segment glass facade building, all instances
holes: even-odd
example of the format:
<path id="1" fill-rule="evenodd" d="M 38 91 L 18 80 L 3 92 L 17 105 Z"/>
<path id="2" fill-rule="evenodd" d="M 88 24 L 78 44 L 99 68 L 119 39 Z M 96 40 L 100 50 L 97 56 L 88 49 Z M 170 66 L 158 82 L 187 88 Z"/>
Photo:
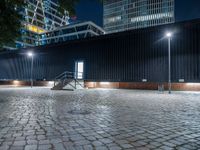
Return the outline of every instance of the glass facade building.
<path id="1" fill-rule="evenodd" d="M 16 43 L 16 47 L 18 48 L 25 47 L 29 47 L 34 46 L 38 44 L 39 37 L 39 33 L 40 34 L 44 33 L 50 30 L 53 30 L 61 26 L 69 24 L 68 19 L 69 21 L 69 17 L 67 11 L 64 15 L 59 13 L 58 11 L 58 7 L 59 7 L 55 0 L 26 0 L 26 7 L 21 10 L 21 14 L 23 15 L 22 25 L 21 32 L 21 37 L 17 39 Z"/>
<path id="2" fill-rule="evenodd" d="M 105 31 L 108 33 L 118 32 L 131 29 L 135 29 L 142 28 L 159 25 L 165 24 L 172 23 L 175 21 L 174 8 L 174 0 L 106 0 L 104 3 L 104 12 L 103 16 L 104 16 L 103 20 L 104 26 Z"/>
<path id="3" fill-rule="evenodd" d="M 58 9 L 59 7 L 58 3 L 54 0 L 26 0 L 26 6 L 21 11 L 22 16 L 23 16 L 21 32 L 21 36 L 16 41 L 16 48 L 23 48 L 41 45 L 70 40 L 88 37 L 104 34 L 104 30 L 93 23 L 91 22 L 80 23 L 80 22 L 73 23 L 69 23 L 70 18 L 67 11 L 66 10 L 64 14 L 59 13 Z"/>

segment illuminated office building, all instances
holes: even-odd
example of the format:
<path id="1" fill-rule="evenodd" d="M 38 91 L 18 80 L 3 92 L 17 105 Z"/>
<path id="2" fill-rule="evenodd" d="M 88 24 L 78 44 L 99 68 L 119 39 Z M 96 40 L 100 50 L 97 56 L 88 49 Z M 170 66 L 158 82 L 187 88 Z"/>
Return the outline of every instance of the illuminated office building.
<path id="1" fill-rule="evenodd" d="M 132 29 L 144 28 L 147 27 L 160 25 L 165 24 L 172 23 L 175 21 L 174 8 L 174 0 L 106 0 L 104 3 L 104 17 L 103 22 L 104 20 L 104 28 L 107 33 L 119 32 L 122 31 Z"/>
<path id="2" fill-rule="evenodd" d="M 69 24 L 68 19 L 69 21 L 69 17 L 67 11 L 66 11 L 64 15 L 58 12 L 58 4 L 54 1 L 56 0 L 26 0 L 26 6 L 21 12 L 23 16 L 22 27 L 21 32 L 21 36 L 16 42 L 16 46 L 17 48 L 34 46 L 38 44 L 39 33 L 40 34 L 41 34 L 50 30 L 53 30 L 61 26 Z"/>
<path id="3" fill-rule="evenodd" d="M 25 8 L 22 9 L 21 13 L 23 16 L 22 26 L 21 31 L 21 37 L 16 40 L 16 48 L 22 48 L 35 46 L 49 44 L 57 42 L 82 38 L 94 36 L 102 34 L 104 34 L 104 30 L 99 27 L 93 23 L 92 22 L 78 23 L 74 23 L 70 24 L 69 21 L 70 18 L 67 11 L 66 10 L 64 14 L 61 14 L 58 10 L 59 5 L 57 4 L 56 0 L 26 0 L 26 4 Z M 82 36 L 83 33 L 86 36 Z"/>

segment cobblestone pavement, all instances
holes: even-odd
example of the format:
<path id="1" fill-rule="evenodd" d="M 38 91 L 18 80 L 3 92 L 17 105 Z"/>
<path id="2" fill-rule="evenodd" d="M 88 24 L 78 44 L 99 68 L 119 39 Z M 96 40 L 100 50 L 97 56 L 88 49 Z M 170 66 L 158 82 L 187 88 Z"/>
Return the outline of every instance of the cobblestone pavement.
<path id="1" fill-rule="evenodd" d="M 114 90 L 88 90 L 66 91 L 53 91 L 43 88 L 36 88 L 32 90 L 28 88 L 0 88 L 0 150 L 41 150 L 52 149 L 61 150 L 65 149 L 70 150 L 119 150 L 124 149 L 131 150 L 138 149 L 142 150 L 155 149 L 167 149 L 165 150 L 176 149 L 184 150 L 193 149 L 200 149 L 200 93 L 191 93 L 177 92 L 170 95 L 166 94 L 160 94 L 155 91 Z"/>

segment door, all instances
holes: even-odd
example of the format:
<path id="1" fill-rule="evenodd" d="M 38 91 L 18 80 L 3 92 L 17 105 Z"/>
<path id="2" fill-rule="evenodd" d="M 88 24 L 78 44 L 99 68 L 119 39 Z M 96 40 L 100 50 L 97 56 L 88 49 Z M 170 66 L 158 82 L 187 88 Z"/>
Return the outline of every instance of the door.
<path id="1" fill-rule="evenodd" d="M 75 75 L 76 79 L 83 79 L 84 75 L 84 61 L 76 61 L 75 64 Z"/>

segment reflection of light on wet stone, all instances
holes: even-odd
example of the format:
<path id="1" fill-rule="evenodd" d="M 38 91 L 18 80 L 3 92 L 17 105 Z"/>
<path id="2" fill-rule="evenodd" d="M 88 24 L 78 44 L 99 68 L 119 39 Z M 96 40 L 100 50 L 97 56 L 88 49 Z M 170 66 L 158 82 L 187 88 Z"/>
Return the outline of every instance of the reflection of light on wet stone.
<path id="1" fill-rule="evenodd" d="M 102 113 L 105 114 L 110 114 L 111 110 L 109 109 L 111 108 L 105 105 L 98 105 L 97 108 L 100 112 L 102 115 Z"/>

